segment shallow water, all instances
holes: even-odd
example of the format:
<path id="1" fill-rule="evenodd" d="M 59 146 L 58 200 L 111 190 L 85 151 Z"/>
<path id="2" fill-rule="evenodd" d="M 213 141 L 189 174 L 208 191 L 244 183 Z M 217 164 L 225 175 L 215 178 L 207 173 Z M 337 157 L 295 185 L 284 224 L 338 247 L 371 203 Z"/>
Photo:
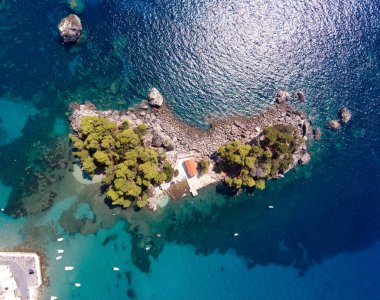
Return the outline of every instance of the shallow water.
<path id="1" fill-rule="evenodd" d="M 13 2 L 7 0 L 0 3 L 0 68 L 2 76 L 0 87 L 0 206 L 7 210 L 0 213 L 0 246 L 9 248 L 19 245 L 43 248 L 49 264 L 50 286 L 45 288 L 44 299 L 54 295 L 62 299 L 152 299 L 380 299 L 378 263 L 380 231 L 379 213 L 380 169 L 379 33 L 380 7 L 379 1 L 263 1 L 259 0 L 207 1 L 113 1 L 91 0 L 80 17 L 86 31 L 79 45 L 69 48 L 60 43 L 56 29 L 60 19 L 70 12 L 64 1 Z M 322 126 L 323 139 L 311 146 L 312 163 L 291 172 L 285 179 L 271 182 L 265 191 L 231 197 L 221 186 L 202 189 L 199 198 L 169 204 L 161 213 L 128 213 L 117 210 L 111 212 L 94 190 L 76 183 L 71 174 L 71 158 L 66 156 L 69 102 L 91 100 L 100 108 L 124 109 L 146 97 L 148 89 L 158 87 L 179 118 L 198 126 L 206 126 L 207 115 L 250 114 L 270 104 L 277 89 L 304 90 L 307 102 L 301 105 L 294 97 L 289 102 L 309 113 L 315 125 Z M 328 132 L 324 127 L 343 104 L 351 110 L 354 118 L 337 133 Z M 59 248 L 65 249 L 62 261 L 55 260 Z M 76 266 L 74 271 L 66 272 L 62 269 L 67 264 Z M 114 83 L 120 87 L 116 94 L 111 93 L 110 86 Z M 58 235 L 66 238 L 62 244 L 55 241 Z M 152 250 L 146 251 L 145 244 L 153 244 Z M 156 232 L 163 234 L 161 239 L 153 238 Z M 232 232 L 240 232 L 239 238 L 232 237 Z M 112 266 L 119 266 L 120 272 L 113 271 Z M 83 284 L 80 288 L 73 287 L 75 282 Z"/>

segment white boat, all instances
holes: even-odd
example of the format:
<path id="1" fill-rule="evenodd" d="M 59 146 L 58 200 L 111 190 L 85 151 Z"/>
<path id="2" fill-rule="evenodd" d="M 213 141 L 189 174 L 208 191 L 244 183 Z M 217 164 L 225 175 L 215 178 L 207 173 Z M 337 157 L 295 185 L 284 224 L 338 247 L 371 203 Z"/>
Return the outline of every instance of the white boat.
<path id="1" fill-rule="evenodd" d="M 75 283 L 76 288 L 77 287 L 80 287 L 82 285 L 79 283 Z"/>
<path id="2" fill-rule="evenodd" d="M 233 236 L 235 237 L 239 236 L 239 233 L 234 233 Z"/>
<path id="3" fill-rule="evenodd" d="M 151 249 L 152 245 L 149 244 L 145 246 L 145 250 L 148 251 Z"/>
<path id="4" fill-rule="evenodd" d="M 64 238 L 60 237 L 62 238 L 58 238 L 57 241 L 60 242 L 64 240 Z"/>
<path id="5" fill-rule="evenodd" d="M 55 296 L 51 296 L 50 300 L 54 300 L 59 299 Z"/>
<path id="6" fill-rule="evenodd" d="M 58 260 L 62 259 L 62 256 L 58 256 L 57 255 L 56 260 Z"/>
<path id="7" fill-rule="evenodd" d="M 273 209 L 275 207 L 271 205 L 268 206 L 269 209 Z"/>
<path id="8" fill-rule="evenodd" d="M 72 266 L 65 266 L 65 271 L 69 271 L 74 269 L 74 267 Z"/>
<path id="9" fill-rule="evenodd" d="M 57 252 L 59 254 L 64 253 L 64 250 L 62 249 L 58 249 Z"/>
<path id="10" fill-rule="evenodd" d="M 113 267 L 114 272 L 115 271 L 119 271 L 119 268 L 117 267 Z"/>

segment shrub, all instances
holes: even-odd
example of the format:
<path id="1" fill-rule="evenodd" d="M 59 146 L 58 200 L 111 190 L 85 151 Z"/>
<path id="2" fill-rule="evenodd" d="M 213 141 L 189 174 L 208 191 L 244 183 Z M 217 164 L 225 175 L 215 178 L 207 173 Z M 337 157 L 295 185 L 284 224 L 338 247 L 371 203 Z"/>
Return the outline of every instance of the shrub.
<path id="1" fill-rule="evenodd" d="M 206 174 L 207 171 L 211 163 L 209 160 L 201 160 L 198 164 L 198 169 L 199 169 L 201 174 L 203 175 Z"/>

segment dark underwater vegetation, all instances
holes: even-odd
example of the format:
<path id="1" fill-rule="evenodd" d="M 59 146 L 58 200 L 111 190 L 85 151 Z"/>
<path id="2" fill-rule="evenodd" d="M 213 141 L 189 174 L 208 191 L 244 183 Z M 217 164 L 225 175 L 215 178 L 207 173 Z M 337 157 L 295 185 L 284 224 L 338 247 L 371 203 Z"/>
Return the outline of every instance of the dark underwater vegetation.
<path id="1" fill-rule="evenodd" d="M 378 267 L 380 230 L 380 140 L 380 62 L 379 41 L 380 7 L 378 1 L 322 1 L 302 2 L 287 0 L 282 2 L 237 0 L 231 1 L 87 1 L 85 10 L 80 15 L 85 31 L 79 43 L 70 47 L 62 44 L 56 28 L 61 19 L 71 12 L 65 1 L 40 1 L 34 2 L 2 0 L 0 4 L 0 149 L 0 204 L 6 209 L 0 216 L 0 247 L 9 248 L 20 246 L 42 250 L 49 265 L 50 286 L 45 288 L 45 299 L 56 293 L 62 298 L 79 299 L 112 297 L 116 299 L 133 298 L 139 299 L 168 297 L 188 299 L 250 299 L 255 298 L 279 299 L 271 285 L 252 279 L 253 274 L 272 277 L 283 299 L 379 299 Z M 311 144 L 311 164 L 292 170 L 284 179 L 268 181 L 265 190 L 232 195 L 222 184 L 203 189 L 197 198 L 186 198 L 169 204 L 160 212 L 140 211 L 136 214 L 120 209 L 110 210 L 94 186 L 78 184 L 71 175 L 73 165 L 69 142 L 69 103 L 91 101 L 100 109 L 126 109 L 144 99 L 152 86 L 159 88 L 178 117 L 195 126 L 206 127 L 206 117 L 253 113 L 269 105 L 278 89 L 304 90 L 307 102 L 301 103 L 294 97 L 289 102 L 310 116 L 314 125 L 322 127 L 322 140 Z M 61 264 L 54 260 L 58 236 L 64 236 L 67 258 L 78 265 L 78 273 L 70 275 L 63 273 Z M 325 127 L 343 105 L 352 111 L 352 120 L 335 133 Z M 192 273 L 205 269 L 204 282 L 215 288 L 206 288 Z M 172 282 L 160 290 L 158 277 L 166 275 Z M 117 264 L 121 269 L 120 274 L 110 273 L 109 280 L 102 277 Z M 186 275 L 192 280 L 193 288 L 185 293 Z M 104 287 L 95 297 L 92 287 L 104 283 Z M 83 281 L 83 289 L 72 289 L 72 282 Z M 315 285 L 308 284 L 312 273 Z"/>

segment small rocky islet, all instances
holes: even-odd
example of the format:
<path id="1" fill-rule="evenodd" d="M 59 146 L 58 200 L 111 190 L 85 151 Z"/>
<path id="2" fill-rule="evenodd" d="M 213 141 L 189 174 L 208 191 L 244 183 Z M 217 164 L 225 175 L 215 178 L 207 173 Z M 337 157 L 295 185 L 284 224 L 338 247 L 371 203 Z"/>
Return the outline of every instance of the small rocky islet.
<path id="1" fill-rule="evenodd" d="M 335 131 L 340 129 L 342 125 L 347 123 L 351 120 L 352 116 L 351 112 L 345 107 L 344 107 L 342 108 L 341 108 L 338 115 L 338 119 L 334 119 L 330 121 L 329 122 L 327 125 L 328 128 Z"/>
<path id="2" fill-rule="evenodd" d="M 169 196 L 174 199 L 178 199 L 189 193 L 196 197 L 198 189 L 210 184 L 224 181 L 233 191 L 238 191 L 242 188 L 265 188 L 265 180 L 281 177 L 299 164 L 305 165 L 312 159 L 307 149 L 308 142 L 313 139 L 319 140 L 322 134 L 318 128 L 312 128 L 306 114 L 295 109 L 287 103 L 289 92 L 279 91 L 276 96 L 276 103 L 252 116 L 235 116 L 223 118 L 209 119 L 209 129 L 205 130 L 186 124 L 173 115 L 172 111 L 158 90 L 153 88 L 146 99 L 137 105 L 126 110 L 99 110 L 90 102 L 83 104 L 71 103 L 71 125 L 73 132 L 72 138 L 74 150 L 73 154 L 79 157 L 79 162 L 84 170 L 91 174 L 102 173 L 105 179 L 103 183 L 107 191 L 105 197 L 111 200 L 113 205 L 125 207 L 133 206 L 138 209 L 145 207 L 155 210 L 159 207 L 162 199 Z M 96 118 L 112 123 L 116 145 L 107 134 L 94 141 L 87 141 L 85 136 L 92 135 L 90 131 L 83 133 L 84 122 L 97 122 Z M 134 146 L 119 143 L 121 133 L 136 140 Z M 194 163 L 195 174 L 189 174 L 187 162 Z M 148 156 L 153 157 L 149 163 L 152 170 L 147 170 Z M 133 164 L 128 157 L 126 163 L 125 153 L 133 156 Z M 106 144 L 104 139 L 109 139 Z"/>

